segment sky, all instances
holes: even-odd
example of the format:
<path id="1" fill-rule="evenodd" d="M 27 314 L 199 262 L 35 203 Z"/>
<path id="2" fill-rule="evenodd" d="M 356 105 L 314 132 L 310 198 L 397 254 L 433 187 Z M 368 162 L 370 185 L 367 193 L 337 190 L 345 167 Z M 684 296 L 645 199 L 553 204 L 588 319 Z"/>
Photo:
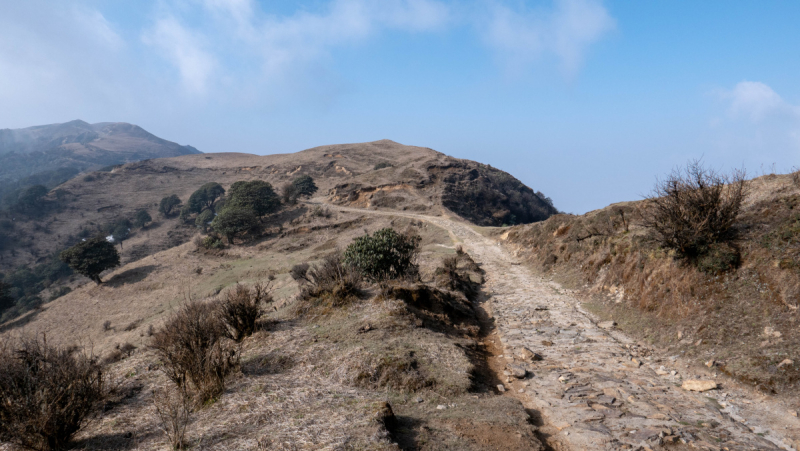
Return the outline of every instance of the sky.
<path id="1" fill-rule="evenodd" d="M 509 172 L 535 190 L 545 192 L 561 211 L 580 213 L 648 195 L 656 179 L 694 158 L 721 172 L 743 168 L 751 175 L 789 171 L 800 162 L 800 1 L 709 1 L 491 0 L 136 0 L 0 0 L 0 128 L 16 128 L 81 119 L 91 123 L 119 121 L 137 124 L 160 137 L 209 152 L 286 153 L 322 145 L 388 139 L 482 162 Z"/>

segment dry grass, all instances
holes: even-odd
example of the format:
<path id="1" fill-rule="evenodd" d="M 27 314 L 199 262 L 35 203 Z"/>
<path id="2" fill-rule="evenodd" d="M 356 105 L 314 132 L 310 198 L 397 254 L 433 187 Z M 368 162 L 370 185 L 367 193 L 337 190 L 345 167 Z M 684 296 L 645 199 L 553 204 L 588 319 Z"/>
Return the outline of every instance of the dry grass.
<path id="1" fill-rule="evenodd" d="M 800 192 L 790 176 L 771 175 L 750 181 L 750 192 L 743 202 L 739 219 L 733 224 L 739 236 L 732 244 L 742 256 L 738 265 L 726 264 L 722 258 L 710 254 L 712 269 L 704 271 L 657 245 L 639 220 L 642 203 L 617 204 L 581 216 L 559 215 L 539 224 L 515 227 L 509 231 L 507 241 L 520 256 L 569 287 L 583 290 L 590 300 L 589 307 L 601 317 L 612 318 L 631 334 L 662 345 L 703 362 L 713 359 L 719 362 L 721 370 L 769 391 L 796 392 L 800 381 L 800 367 L 777 364 L 786 359 L 800 361 L 800 318 L 798 314 L 800 294 L 800 251 L 800 230 L 795 208 L 800 205 Z M 765 328 L 776 331 L 781 336 L 765 334 Z M 718 270 L 727 265 L 727 272 Z"/>

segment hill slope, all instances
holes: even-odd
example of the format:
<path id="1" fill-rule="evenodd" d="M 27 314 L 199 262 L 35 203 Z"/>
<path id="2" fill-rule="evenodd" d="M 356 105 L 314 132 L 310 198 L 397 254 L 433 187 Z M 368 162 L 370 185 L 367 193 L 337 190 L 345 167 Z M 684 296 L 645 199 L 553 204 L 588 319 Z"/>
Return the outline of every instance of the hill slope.
<path id="1" fill-rule="evenodd" d="M 160 158 L 201 153 L 190 146 L 184 146 L 156 137 L 138 126 L 126 123 L 105 123 L 89 124 L 79 119 L 65 123 L 37 126 L 21 129 L 0 129 L 0 182 L 11 182 L 37 173 L 65 168 L 74 168 L 81 171 L 88 169 L 154 158 Z"/>

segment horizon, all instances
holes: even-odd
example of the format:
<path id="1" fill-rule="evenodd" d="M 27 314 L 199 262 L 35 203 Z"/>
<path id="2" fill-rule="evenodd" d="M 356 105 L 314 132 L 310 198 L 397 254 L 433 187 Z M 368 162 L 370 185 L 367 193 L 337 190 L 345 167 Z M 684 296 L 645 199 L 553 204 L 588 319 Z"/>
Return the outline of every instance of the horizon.
<path id="1" fill-rule="evenodd" d="M 656 178 L 697 157 L 718 171 L 745 168 L 750 175 L 787 171 L 800 163 L 800 89 L 792 76 L 800 67 L 795 51 L 800 35 L 792 20 L 800 11 L 799 3 L 680 2 L 667 5 L 588 0 L 460 2 L 429 0 L 393 0 L 376 4 L 359 0 L 342 0 L 268 3 L 248 0 L 147 1 L 123 6 L 108 0 L 79 0 L 67 3 L 38 0 L 23 3 L 0 0 L 0 102 L 8 106 L 0 117 L 0 127 L 13 129 L 74 120 L 133 123 L 161 138 L 205 152 L 290 153 L 323 145 L 390 140 L 488 164 L 510 173 L 535 190 L 545 192 L 560 210 L 579 214 L 618 202 L 639 199 L 651 189 Z"/>

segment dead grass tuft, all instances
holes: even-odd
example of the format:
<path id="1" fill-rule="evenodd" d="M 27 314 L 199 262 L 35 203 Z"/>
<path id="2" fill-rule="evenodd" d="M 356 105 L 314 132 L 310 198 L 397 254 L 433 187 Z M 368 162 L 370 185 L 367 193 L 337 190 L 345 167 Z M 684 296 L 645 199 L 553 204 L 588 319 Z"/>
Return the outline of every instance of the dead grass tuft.
<path id="1" fill-rule="evenodd" d="M 246 337 L 252 335 L 255 330 L 256 322 L 263 312 L 263 304 L 272 303 L 273 299 L 269 292 L 269 286 L 258 283 L 249 288 L 240 284 L 228 291 L 219 303 L 219 312 L 220 318 L 227 328 L 229 337 L 239 343 Z"/>

